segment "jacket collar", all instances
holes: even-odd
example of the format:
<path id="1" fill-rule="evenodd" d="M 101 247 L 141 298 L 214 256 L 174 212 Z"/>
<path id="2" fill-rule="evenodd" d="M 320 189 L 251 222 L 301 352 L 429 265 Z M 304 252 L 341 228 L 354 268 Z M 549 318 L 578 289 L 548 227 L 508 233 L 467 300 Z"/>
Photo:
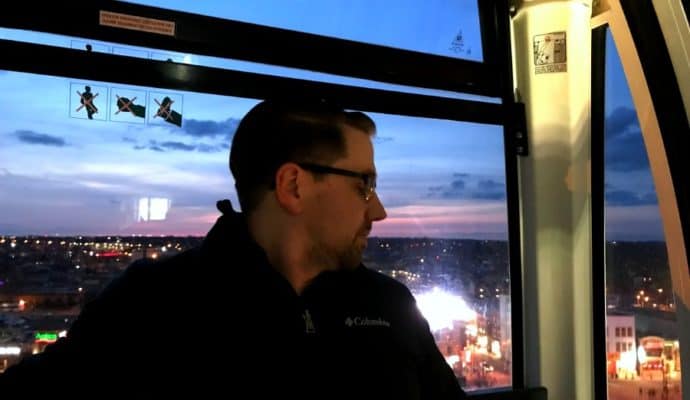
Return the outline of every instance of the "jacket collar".
<path id="1" fill-rule="evenodd" d="M 258 270 L 284 281 L 288 285 L 287 281 L 270 265 L 265 252 L 250 235 L 245 215 L 234 210 L 230 200 L 225 199 L 217 202 L 216 206 L 222 214 L 208 233 L 201 245 L 201 251 L 215 260 L 225 260 L 231 257 L 235 259 L 241 259 L 245 262 L 252 260 L 257 263 Z M 322 281 L 338 280 L 348 277 L 353 277 L 367 268 L 361 263 L 354 271 L 326 272 L 322 273 L 316 278 L 314 283 Z"/>
<path id="2" fill-rule="evenodd" d="M 217 202 L 216 205 L 218 209 L 222 214 L 208 233 L 202 243 L 202 250 L 211 251 L 219 249 L 226 249 L 230 246 L 233 246 L 240 241 L 244 243 L 248 241 L 253 241 L 249 234 L 246 221 L 244 215 L 234 210 L 230 201 L 226 199 Z"/>
<path id="3" fill-rule="evenodd" d="M 245 215 L 234 210 L 230 201 L 226 199 L 217 202 L 216 206 L 222 214 L 208 233 L 202 243 L 201 252 L 217 267 L 227 271 L 236 277 L 240 276 L 244 278 L 250 277 L 261 280 L 262 284 L 284 293 L 294 293 L 287 280 L 271 266 L 265 252 L 250 235 Z"/>

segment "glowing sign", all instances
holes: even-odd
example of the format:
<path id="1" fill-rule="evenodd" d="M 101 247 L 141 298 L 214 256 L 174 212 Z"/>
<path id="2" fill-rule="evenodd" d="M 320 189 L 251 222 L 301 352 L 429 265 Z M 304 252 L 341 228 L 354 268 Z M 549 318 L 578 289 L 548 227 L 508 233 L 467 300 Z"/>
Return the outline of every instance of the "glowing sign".
<path id="1" fill-rule="evenodd" d="M 38 342 L 49 342 L 51 343 L 57 341 L 58 337 L 58 333 L 46 332 L 37 332 L 35 335 L 35 341 Z"/>
<path id="2" fill-rule="evenodd" d="M 21 348 L 17 346 L 0 346 L 0 355 L 20 355 L 21 351 Z"/>

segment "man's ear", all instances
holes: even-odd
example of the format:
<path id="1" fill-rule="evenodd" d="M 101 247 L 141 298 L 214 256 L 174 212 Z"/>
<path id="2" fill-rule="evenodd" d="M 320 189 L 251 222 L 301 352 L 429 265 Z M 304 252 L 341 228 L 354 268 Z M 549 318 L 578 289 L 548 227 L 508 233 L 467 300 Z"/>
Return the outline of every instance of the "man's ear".
<path id="1" fill-rule="evenodd" d="M 275 192 L 276 199 L 281 208 L 293 216 L 301 213 L 303 209 L 304 187 L 300 187 L 305 183 L 303 181 L 304 175 L 303 171 L 294 163 L 285 163 L 276 171 L 275 178 L 276 185 Z"/>

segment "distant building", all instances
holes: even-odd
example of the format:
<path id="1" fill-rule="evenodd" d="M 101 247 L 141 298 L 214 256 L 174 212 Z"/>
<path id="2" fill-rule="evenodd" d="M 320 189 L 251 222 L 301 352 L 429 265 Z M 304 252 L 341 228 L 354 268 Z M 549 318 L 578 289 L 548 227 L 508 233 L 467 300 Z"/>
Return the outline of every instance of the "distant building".
<path id="1" fill-rule="evenodd" d="M 636 376 L 636 369 L 637 353 L 636 338 L 635 315 L 608 311 L 606 322 L 606 335 L 607 369 L 610 377 L 615 378 L 624 378 L 631 379 Z"/>

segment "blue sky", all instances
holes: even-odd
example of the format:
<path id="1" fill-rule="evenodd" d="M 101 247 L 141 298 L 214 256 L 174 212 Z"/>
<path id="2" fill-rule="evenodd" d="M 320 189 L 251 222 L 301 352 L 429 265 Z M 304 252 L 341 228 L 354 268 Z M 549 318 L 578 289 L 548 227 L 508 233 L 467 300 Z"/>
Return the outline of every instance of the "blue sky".
<path id="1" fill-rule="evenodd" d="M 0 92 L 13 95 L 0 97 L 0 106 L 5 114 L 14 116 L 3 124 L 0 140 L 0 210 L 4 233 L 101 233 L 108 234 L 147 233 L 204 234 L 217 214 L 213 206 L 216 200 L 227 197 L 236 200 L 227 165 L 227 154 L 232 133 L 241 117 L 257 100 L 111 84 L 106 82 L 84 81 L 11 72 L 5 72 L 0 75 Z M 505 234 L 505 198 L 501 127 L 377 114 L 371 116 L 377 121 L 376 160 L 380 178 L 379 191 L 391 218 L 376 233 L 386 236 L 465 236 L 500 237 Z M 146 99 L 158 94 L 180 99 L 172 107 L 183 114 L 182 128 L 150 119 L 127 122 L 115 121 L 115 111 L 115 93 L 139 93 L 138 99 Z M 148 197 L 171 199 L 171 208 L 165 221 L 137 221 L 139 199 Z M 99 110 L 92 120 L 86 119 L 84 109 L 74 112 L 80 105 L 77 90 L 82 92 L 87 83 L 98 96 L 94 101 Z M 44 95 L 38 96 L 30 89 L 38 87 Z"/>
<path id="2" fill-rule="evenodd" d="M 0 108 L 7 117 L 0 128 L 0 234 L 205 234 L 218 214 L 214 206 L 216 199 L 229 198 L 237 203 L 227 165 L 227 155 L 231 136 L 240 118 L 257 100 L 152 88 L 0 71 Z M 507 239 L 502 127 L 378 114 L 371 114 L 379 126 L 375 142 L 380 194 L 390 218 L 375 226 L 374 236 L 420 236 Z M 214 7 L 215 15 L 359 40 L 467 58 L 480 57 L 476 10 L 471 1 L 454 3 L 455 9 L 448 9 L 449 2 L 435 1 L 419 9 L 404 1 L 392 10 L 383 6 L 384 2 L 349 2 L 335 13 L 316 5 L 297 0 L 289 12 L 270 13 L 267 2 L 252 2 L 236 8 L 242 15 L 224 14 Z M 609 50 L 610 75 L 607 84 L 607 188 L 609 239 L 662 239 L 654 191 L 635 116 L 620 68 Z M 177 61 L 379 87 L 394 88 L 390 85 L 280 68 L 91 41 L 96 51 L 118 52 L 154 58 L 169 56 Z M 83 39 L 6 30 L 0 30 L 0 37 L 80 48 L 86 43 Z M 164 198 L 170 203 L 164 221 L 141 219 L 141 199 Z M 163 96 L 174 100 L 172 109 L 184 115 L 181 128 L 153 117 Z M 82 93 L 89 84 L 99 110 L 90 121 L 80 106 L 78 93 Z M 117 113 L 117 95 L 147 109 L 146 118 L 138 118 L 124 111 Z M 448 46 L 462 28 L 464 53 Z M 195 2 L 199 13 L 209 12 L 212 2 Z M 383 28 L 379 17 L 387 14 Z M 168 1 L 163 4 L 172 7 L 177 3 Z"/>
<path id="3" fill-rule="evenodd" d="M 606 62 L 605 111 L 606 115 L 605 128 L 605 189 L 607 206 L 606 211 L 606 238 L 612 240 L 663 240 L 664 237 L 655 189 L 638 120 L 629 89 L 610 31 L 607 37 Z"/>
<path id="4" fill-rule="evenodd" d="M 428 0 L 422 3 L 417 0 L 332 0 L 325 1 L 299 0 L 282 1 L 270 0 L 197 1 L 193 2 L 179 0 L 137 0 L 129 2 L 217 17 L 322 35 L 441 55 L 481 61 L 482 57 L 477 0 L 448 1 L 444 0 Z M 457 40 L 460 33 L 462 40 Z"/>

